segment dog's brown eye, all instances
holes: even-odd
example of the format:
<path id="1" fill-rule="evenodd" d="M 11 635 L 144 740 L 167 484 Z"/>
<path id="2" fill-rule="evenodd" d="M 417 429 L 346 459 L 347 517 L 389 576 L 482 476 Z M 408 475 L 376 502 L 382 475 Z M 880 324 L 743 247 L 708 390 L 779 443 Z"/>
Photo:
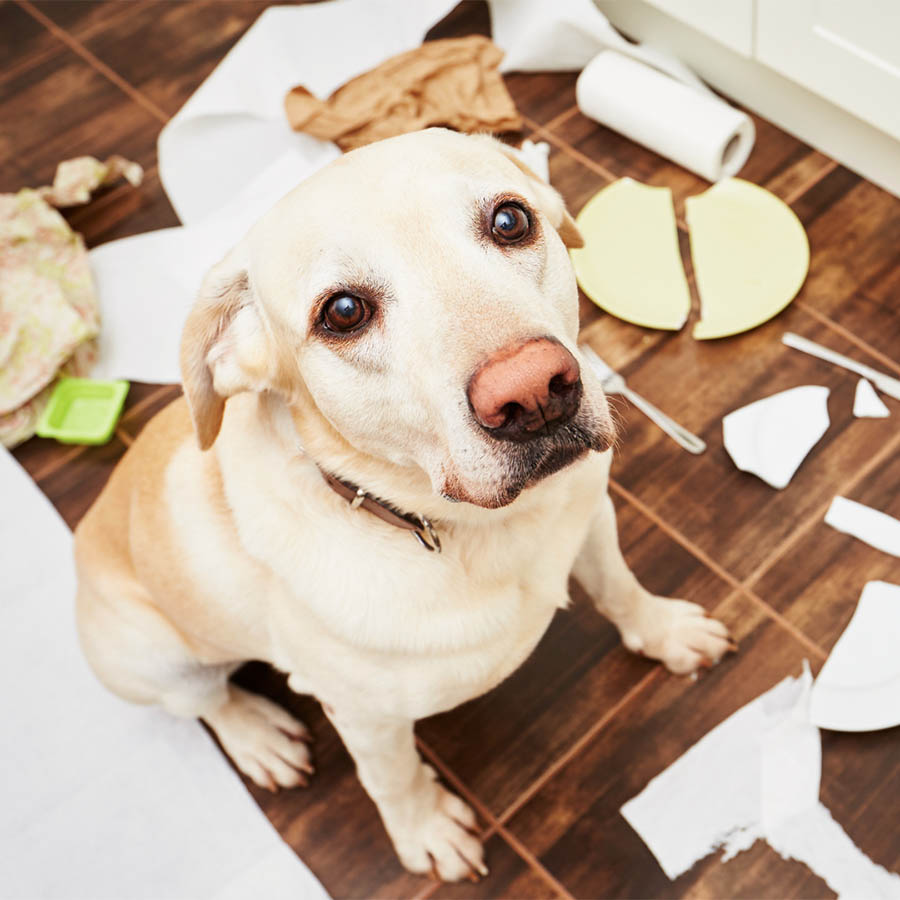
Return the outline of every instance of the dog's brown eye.
<path id="1" fill-rule="evenodd" d="M 349 294 L 339 294 L 329 299 L 326 303 L 323 310 L 323 321 L 326 328 L 331 331 L 338 332 L 347 332 L 358 328 L 366 322 L 370 315 L 369 307 L 359 298 Z"/>
<path id="2" fill-rule="evenodd" d="M 518 204 L 506 203 L 495 209 L 492 226 L 492 234 L 498 241 L 509 244 L 517 242 L 526 236 L 530 231 L 531 223 L 527 213 Z"/>

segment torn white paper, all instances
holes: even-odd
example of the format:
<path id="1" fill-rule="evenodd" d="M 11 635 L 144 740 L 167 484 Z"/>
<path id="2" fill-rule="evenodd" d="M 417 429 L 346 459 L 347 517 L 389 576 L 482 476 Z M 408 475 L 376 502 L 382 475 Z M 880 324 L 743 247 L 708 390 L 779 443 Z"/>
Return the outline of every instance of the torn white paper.
<path id="1" fill-rule="evenodd" d="M 773 487 L 780 489 L 785 487 L 808 454 L 826 431 L 830 421 L 827 407 L 828 387 L 808 385 L 787 390 L 755 402 L 728 414 L 723 420 L 723 435 L 725 448 L 738 468 L 756 475 Z"/>
<path id="2" fill-rule="evenodd" d="M 103 688 L 90 671 L 78 645 L 73 612 L 75 585 L 71 533 L 47 500 L 10 454 L 0 448 L 0 490 L 4 514 L 0 519 L 0 544 L 5 549 L 0 609 L 0 676 L 8 688 L 0 693 L 0 719 L 3 723 L 5 777 L 0 788 L 0 892 L 5 897 L 54 898 L 90 897 L 99 900 L 199 897 L 223 900 L 253 896 L 299 900 L 317 900 L 326 896 L 320 885 L 270 825 L 212 741 L 196 721 L 178 720 L 158 710 L 125 703 Z"/>
<path id="3" fill-rule="evenodd" d="M 550 145 L 547 141 L 535 142 L 527 139 L 522 142 L 521 148 L 510 147 L 509 149 L 526 165 L 537 175 L 549 184 L 549 163 Z"/>
<path id="4" fill-rule="evenodd" d="M 204 219 L 286 152 L 295 151 L 308 160 L 311 172 L 339 154 L 334 145 L 291 130 L 282 105 L 288 90 L 300 84 L 322 99 L 350 78 L 369 70 L 391 56 L 418 46 L 429 29 L 456 4 L 451 0 L 333 0 L 327 3 L 269 7 L 256 21 L 161 132 L 158 143 L 159 177 L 179 218 L 185 225 Z M 281 189 L 282 194 L 294 185 L 288 184 Z"/>
<path id="5" fill-rule="evenodd" d="M 861 377 L 856 387 L 853 410 L 854 417 L 885 418 L 891 414 L 888 408 L 877 394 L 869 381 Z"/>
<path id="6" fill-rule="evenodd" d="M 622 814 L 650 849 L 672 881 L 698 861 L 719 848 L 724 848 L 723 862 L 752 845 L 757 838 L 764 838 L 780 855 L 805 863 L 842 897 L 900 898 L 900 877 L 871 862 L 846 835 L 818 799 L 822 752 L 817 728 L 808 721 L 809 694 L 812 678 L 807 664 L 800 678 L 787 678 L 721 723 L 621 808 Z"/>
<path id="7" fill-rule="evenodd" d="M 860 503 L 839 496 L 834 498 L 825 517 L 825 523 L 839 531 L 853 536 L 875 548 L 887 553 L 900 557 L 900 520 Z"/>
<path id="8" fill-rule="evenodd" d="M 844 731 L 869 731 L 900 725 L 900 586 L 874 580 L 865 586 L 853 616 L 825 662 L 812 688 L 810 714 L 812 722 L 822 728 Z"/>

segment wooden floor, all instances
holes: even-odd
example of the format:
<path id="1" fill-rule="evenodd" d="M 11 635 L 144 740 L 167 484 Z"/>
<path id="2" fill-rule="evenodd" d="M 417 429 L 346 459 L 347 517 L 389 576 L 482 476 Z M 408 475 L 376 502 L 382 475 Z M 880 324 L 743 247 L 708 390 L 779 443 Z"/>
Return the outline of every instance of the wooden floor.
<path id="1" fill-rule="evenodd" d="M 624 430 L 612 484 L 624 553 L 643 583 L 655 592 L 697 600 L 727 623 L 740 641 L 741 651 L 695 682 L 670 676 L 661 668 L 624 651 L 613 628 L 593 613 L 573 585 L 573 609 L 559 613 L 533 657 L 499 689 L 456 710 L 419 723 L 420 750 L 480 813 L 491 874 L 477 885 L 443 886 L 404 873 L 337 737 L 313 699 L 290 695 L 282 677 L 255 663 L 240 678 L 280 699 L 311 725 L 316 735 L 317 774 L 310 788 L 272 796 L 248 786 L 280 832 L 335 897 L 833 897 L 821 880 L 760 844 L 726 864 L 708 858 L 672 884 L 618 812 L 621 805 L 722 719 L 788 674 L 798 674 L 805 657 L 817 671 L 850 617 L 864 583 L 877 578 L 900 583 L 900 562 L 824 526 L 823 515 L 834 495 L 845 495 L 900 517 L 900 404 L 887 420 L 854 419 L 851 410 L 856 377 L 781 346 L 780 334 L 789 329 L 900 376 L 900 201 L 757 117 L 758 143 L 741 176 L 765 186 L 789 202 L 807 227 L 812 249 L 812 271 L 798 299 L 775 321 L 738 338 L 707 343 L 623 324 L 583 302 L 584 325 L 594 346 L 643 394 L 708 441 L 708 453 L 690 457 L 623 401 L 616 404 Z M 57 161 L 77 155 L 121 153 L 142 162 L 148 172 L 142 188 L 117 187 L 67 217 L 92 245 L 178 222 L 157 180 L 155 144 L 158 132 L 267 4 L 258 2 L 3 2 L 0 9 L 0 191 L 49 182 Z M 552 143 L 551 178 L 575 212 L 598 188 L 623 175 L 674 189 L 680 219 L 683 198 L 706 188 L 702 180 L 581 116 L 574 105 L 574 75 L 512 75 L 507 82 L 527 124 L 526 135 Z M 823 800 L 854 841 L 879 864 L 900 869 L 900 728 L 869 734 L 824 733 Z M 827 384 L 832 425 L 786 490 L 778 492 L 734 468 L 722 447 L 722 415 L 752 400 L 801 384 Z M 135 384 L 115 440 L 100 449 L 73 449 L 35 438 L 15 453 L 71 526 L 79 520 L 142 425 L 179 389 Z M 432 33 L 440 37 L 488 30 L 484 4 L 466 1 Z"/>

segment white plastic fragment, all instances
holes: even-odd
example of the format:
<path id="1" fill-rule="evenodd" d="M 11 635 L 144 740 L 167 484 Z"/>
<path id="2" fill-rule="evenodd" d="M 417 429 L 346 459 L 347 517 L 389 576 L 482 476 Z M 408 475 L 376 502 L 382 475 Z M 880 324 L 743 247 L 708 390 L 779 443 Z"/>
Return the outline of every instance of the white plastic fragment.
<path id="1" fill-rule="evenodd" d="M 812 688 L 810 711 L 811 720 L 819 727 L 842 731 L 870 731 L 900 725 L 900 654 L 896 651 L 900 643 L 900 586 L 874 580 L 865 586 L 853 616 L 822 668 Z"/>
<path id="2" fill-rule="evenodd" d="M 868 380 L 861 377 L 857 384 L 854 401 L 853 412 L 855 417 L 885 418 L 890 415 L 889 410 Z"/>
<path id="3" fill-rule="evenodd" d="M 783 490 L 804 459 L 826 431 L 830 422 L 827 407 L 829 388 L 821 386 L 808 385 L 787 390 L 755 402 L 728 414 L 723 420 L 723 435 L 725 448 L 738 468 L 756 475 L 773 487 Z"/>
<path id="4" fill-rule="evenodd" d="M 809 720 L 808 709 L 812 677 L 806 662 L 800 678 L 787 678 L 727 718 L 621 808 L 622 814 L 647 845 L 672 881 L 717 848 L 724 848 L 723 863 L 762 837 L 784 858 L 802 861 L 841 897 L 900 898 L 900 877 L 871 862 L 855 845 L 818 799 L 821 766 L 821 747 L 818 730 Z"/>
<path id="5" fill-rule="evenodd" d="M 839 496 L 834 498 L 825 517 L 825 523 L 839 531 L 851 535 L 884 552 L 900 557 L 900 521 L 889 515 L 857 502 Z"/>

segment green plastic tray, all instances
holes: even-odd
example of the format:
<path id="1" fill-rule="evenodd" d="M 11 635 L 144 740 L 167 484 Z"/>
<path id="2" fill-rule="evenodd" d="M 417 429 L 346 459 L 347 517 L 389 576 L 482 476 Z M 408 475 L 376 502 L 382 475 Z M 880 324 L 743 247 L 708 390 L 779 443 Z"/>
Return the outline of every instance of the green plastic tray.
<path id="1" fill-rule="evenodd" d="M 66 444 L 104 444 L 111 438 L 130 386 L 128 381 L 102 381 L 85 378 L 64 377 L 59 380 L 39 421 L 36 432 L 40 437 L 51 438 Z"/>

